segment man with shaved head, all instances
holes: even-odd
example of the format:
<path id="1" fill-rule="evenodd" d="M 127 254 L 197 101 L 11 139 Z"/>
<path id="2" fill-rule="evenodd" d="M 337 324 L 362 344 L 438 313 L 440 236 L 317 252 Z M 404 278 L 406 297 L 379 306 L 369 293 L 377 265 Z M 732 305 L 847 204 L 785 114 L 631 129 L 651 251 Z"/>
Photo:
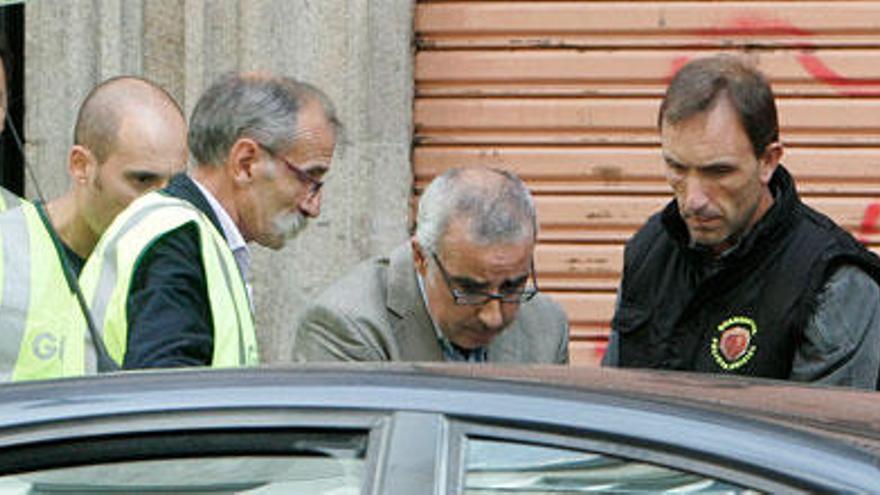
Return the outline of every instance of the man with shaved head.
<path id="1" fill-rule="evenodd" d="M 52 223 L 68 251 L 69 258 L 78 271 L 113 218 L 135 198 L 151 190 L 163 187 L 173 175 L 185 170 L 187 161 L 186 124 L 181 108 L 165 90 L 150 82 L 136 77 L 125 76 L 108 80 L 92 90 L 81 107 L 74 132 L 74 144 L 68 154 L 68 169 L 71 179 L 71 187 L 65 195 L 48 203 L 47 210 Z"/>
<path id="2" fill-rule="evenodd" d="M 320 212 L 322 178 L 330 166 L 339 125 L 332 104 L 319 89 L 288 77 L 262 73 L 228 74 L 217 81 L 199 98 L 190 120 L 189 145 L 194 164 L 190 173 L 175 176 L 165 190 L 142 196 L 116 218 L 99 243 L 82 274 L 82 285 L 109 356 L 125 369 L 192 366 L 240 366 L 256 364 L 259 358 L 250 302 L 248 282 L 250 267 L 249 241 L 278 250 Z"/>
<path id="3" fill-rule="evenodd" d="M 365 261 L 321 294 L 303 314 L 293 348 L 297 361 L 436 361 L 459 362 L 564 363 L 568 362 L 568 322 L 559 305 L 538 291 L 533 259 L 537 228 L 536 213 L 530 193 L 521 180 L 509 172 L 486 168 L 450 169 L 433 181 L 420 198 L 416 234 L 388 255 Z"/>
<path id="4" fill-rule="evenodd" d="M 86 366 L 83 334 L 74 332 L 83 329 L 83 315 L 73 292 L 76 279 L 98 240 L 116 215 L 138 196 L 165 185 L 171 176 L 185 169 L 187 160 L 186 123 L 180 107 L 167 92 L 153 83 L 137 77 L 125 76 L 107 80 L 93 89 L 85 99 L 80 109 L 67 162 L 70 186 L 65 194 L 47 203 L 25 203 L 0 215 L 3 287 L 0 296 L 0 330 L 4 338 L 0 345 L 0 372 L 15 379 L 49 378 L 82 374 Z"/>

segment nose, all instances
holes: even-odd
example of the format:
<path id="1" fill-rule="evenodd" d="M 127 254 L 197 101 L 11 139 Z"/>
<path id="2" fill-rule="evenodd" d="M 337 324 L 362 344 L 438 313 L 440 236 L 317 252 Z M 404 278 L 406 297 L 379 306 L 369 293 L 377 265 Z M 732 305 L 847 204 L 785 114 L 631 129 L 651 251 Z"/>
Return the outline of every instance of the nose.
<path id="1" fill-rule="evenodd" d="M 685 199 L 685 212 L 691 213 L 700 211 L 708 204 L 709 199 L 699 178 L 695 177 L 687 178 L 686 185 L 686 189 L 684 193 Z"/>
<path id="2" fill-rule="evenodd" d="M 504 321 L 501 304 L 500 300 L 492 300 L 482 306 L 479 311 L 478 317 L 485 327 L 491 330 L 496 330 L 500 329 Z"/>
<path id="3" fill-rule="evenodd" d="M 319 191 L 316 193 L 307 195 L 301 202 L 299 206 L 300 211 L 307 217 L 314 218 L 318 217 L 320 215 L 321 203 L 321 198 L 323 191 Z"/>

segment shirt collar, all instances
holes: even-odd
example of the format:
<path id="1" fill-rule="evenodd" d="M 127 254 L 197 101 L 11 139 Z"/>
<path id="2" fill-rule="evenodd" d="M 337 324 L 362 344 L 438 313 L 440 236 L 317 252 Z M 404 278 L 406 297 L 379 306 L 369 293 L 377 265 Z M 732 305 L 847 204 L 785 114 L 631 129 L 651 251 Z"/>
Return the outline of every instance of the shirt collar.
<path id="1" fill-rule="evenodd" d="M 211 208 L 219 220 L 224 236 L 231 251 L 235 252 L 242 249 L 247 253 L 249 258 L 250 252 L 244 239 L 238 228 L 224 207 L 219 202 L 214 195 L 197 180 L 193 178 L 193 181 L 205 197 Z"/>

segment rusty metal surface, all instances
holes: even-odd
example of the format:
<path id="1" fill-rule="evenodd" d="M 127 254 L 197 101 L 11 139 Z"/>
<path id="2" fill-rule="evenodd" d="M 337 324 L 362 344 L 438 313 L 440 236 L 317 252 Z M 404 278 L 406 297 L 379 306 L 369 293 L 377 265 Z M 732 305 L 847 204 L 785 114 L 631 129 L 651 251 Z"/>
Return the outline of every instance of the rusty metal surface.
<path id="1" fill-rule="evenodd" d="M 880 15 L 880 6 L 871 1 L 834 1 L 832 10 L 825 1 L 687 1 L 435 1 L 422 1 L 414 23 L 423 43 L 433 48 L 538 47 L 672 48 L 691 47 L 714 49 L 747 43 L 751 46 L 774 48 L 809 46 L 815 48 L 827 47 L 876 47 L 879 28 L 875 21 Z"/>

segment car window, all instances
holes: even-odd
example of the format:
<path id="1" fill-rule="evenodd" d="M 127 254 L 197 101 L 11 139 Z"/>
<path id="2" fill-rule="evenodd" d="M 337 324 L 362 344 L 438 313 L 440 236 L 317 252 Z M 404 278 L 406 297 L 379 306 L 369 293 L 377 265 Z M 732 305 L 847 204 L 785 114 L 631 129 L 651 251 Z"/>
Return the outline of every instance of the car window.
<path id="1" fill-rule="evenodd" d="M 262 495 L 300 493 L 338 495 L 360 494 L 365 474 L 363 458 L 338 459 L 321 457 L 227 457 L 128 462 L 103 465 L 61 469 L 4 478 L 0 482 L 0 494 L 7 495 L 18 494 L 22 495 L 88 493 L 115 494 L 191 493 L 208 494 L 245 494 Z"/>
<path id="2" fill-rule="evenodd" d="M 158 459 L 120 461 L 43 470 L 0 477 L 0 495 L 81 494 L 123 494 L 142 495 L 164 493 L 233 494 L 262 495 L 304 493 L 320 495 L 352 495 L 361 493 L 366 474 L 367 433 L 362 434 L 330 435 L 323 439 L 317 436 L 295 439 L 287 444 L 289 448 L 285 454 L 267 452 L 244 455 L 190 455 L 174 459 L 174 452 L 166 452 Z M 133 443 L 131 451 L 136 458 L 139 449 Z M 244 450 L 260 452 L 259 448 Z"/>
<path id="3" fill-rule="evenodd" d="M 661 492 L 719 494 L 754 494 L 759 492 L 734 485 L 727 482 L 669 468 L 601 454 L 539 445 L 477 438 L 469 438 L 466 443 L 464 494 L 471 495 L 508 494 L 535 495 L 590 493 L 657 493 Z"/>

